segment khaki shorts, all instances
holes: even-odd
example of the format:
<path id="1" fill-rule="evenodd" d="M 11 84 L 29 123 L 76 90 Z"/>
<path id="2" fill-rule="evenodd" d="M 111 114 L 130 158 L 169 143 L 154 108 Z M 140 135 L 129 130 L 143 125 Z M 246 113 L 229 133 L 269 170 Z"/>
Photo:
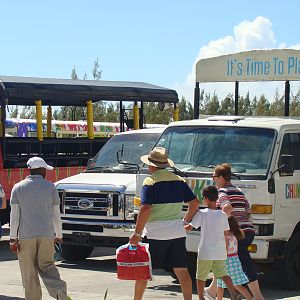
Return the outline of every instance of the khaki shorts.
<path id="1" fill-rule="evenodd" d="M 225 260 L 197 260 L 197 267 L 196 278 L 197 280 L 206 281 L 211 270 L 217 279 L 227 275 L 226 266 Z"/>

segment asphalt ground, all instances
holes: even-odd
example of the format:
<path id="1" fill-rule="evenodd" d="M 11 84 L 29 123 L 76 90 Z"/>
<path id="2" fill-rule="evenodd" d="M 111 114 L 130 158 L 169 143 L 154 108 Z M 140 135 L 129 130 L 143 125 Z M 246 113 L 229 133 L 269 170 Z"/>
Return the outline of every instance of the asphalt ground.
<path id="1" fill-rule="evenodd" d="M 133 299 L 134 282 L 128 281 L 116 280 L 116 274 L 115 249 L 109 248 L 96 248 L 89 259 L 76 263 L 68 263 L 62 262 L 56 263 L 62 278 L 67 282 L 68 288 L 68 294 L 75 300 L 96 300 L 104 299 L 105 292 L 107 291 L 107 300 L 122 300 Z M 16 255 L 10 252 L 8 248 L 8 228 L 5 228 L 5 234 L 0 242 L 0 300 L 17 300 L 24 299 L 21 277 L 18 262 Z M 182 295 L 178 284 L 174 283 L 172 278 L 165 272 L 161 270 L 154 270 L 154 280 L 149 283 L 144 295 L 144 299 L 182 299 Z M 266 299 L 300 299 L 300 291 L 292 291 L 284 290 L 280 285 L 280 274 L 270 268 L 265 268 L 264 273 L 260 275 L 260 280 L 263 293 Z M 43 295 L 43 299 L 48 300 L 53 299 L 48 294 L 42 283 Z M 193 296 L 193 300 L 198 299 L 196 289 L 194 285 Z"/>

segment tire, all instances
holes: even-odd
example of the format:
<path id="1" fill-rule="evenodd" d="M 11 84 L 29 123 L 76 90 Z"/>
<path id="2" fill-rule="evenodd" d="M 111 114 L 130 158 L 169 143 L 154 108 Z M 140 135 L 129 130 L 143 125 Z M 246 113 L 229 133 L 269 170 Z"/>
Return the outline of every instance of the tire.
<path id="1" fill-rule="evenodd" d="M 62 244 L 62 256 L 63 260 L 68 261 L 80 261 L 85 259 L 89 257 L 92 252 L 94 248 L 95 247 L 89 246 L 84 246 L 72 245 L 68 245 Z"/>
<path id="2" fill-rule="evenodd" d="M 294 290 L 299 290 L 300 288 L 300 232 L 298 232 L 292 236 L 289 241 L 287 247 L 284 261 L 281 262 L 281 271 L 283 271 L 284 272 L 282 278 L 284 281 L 284 286 L 289 289 Z"/>

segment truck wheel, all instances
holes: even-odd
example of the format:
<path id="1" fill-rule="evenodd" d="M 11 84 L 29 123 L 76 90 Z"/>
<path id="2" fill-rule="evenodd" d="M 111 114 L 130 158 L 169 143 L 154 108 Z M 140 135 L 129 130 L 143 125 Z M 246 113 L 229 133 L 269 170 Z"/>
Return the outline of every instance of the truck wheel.
<path id="1" fill-rule="evenodd" d="M 295 290 L 296 290 L 300 289 L 300 232 L 298 232 L 292 236 L 288 243 L 285 259 L 282 266 L 283 271 L 285 276 L 282 276 L 282 278 L 285 278 L 285 286 L 290 289 Z"/>
<path id="2" fill-rule="evenodd" d="M 93 250 L 95 248 L 91 246 L 84 246 L 72 245 L 68 245 L 62 244 L 62 258 L 66 261 L 79 261 L 89 257 Z"/>

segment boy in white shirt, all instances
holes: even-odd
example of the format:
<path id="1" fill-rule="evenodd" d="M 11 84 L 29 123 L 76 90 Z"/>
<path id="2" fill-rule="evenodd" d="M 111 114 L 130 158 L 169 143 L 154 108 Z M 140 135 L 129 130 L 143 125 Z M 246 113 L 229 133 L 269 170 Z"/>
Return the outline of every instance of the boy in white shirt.
<path id="1" fill-rule="evenodd" d="M 218 189 L 214 186 L 207 186 L 202 192 L 204 204 L 208 207 L 197 212 L 190 223 L 184 226 L 185 230 L 190 230 L 193 228 L 201 227 L 200 241 L 198 246 L 197 269 L 196 275 L 199 300 L 204 300 L 204 290 L 206 281 L 210 271 L 212 271 L 216 278 L 222 278 L 228 289 L 233 300 L 242 299 L 241 295 L 236 292 L 231 279 L 227 274 L 226 269 L 226 264 L 227 252 L 226 254 L 225 232 L 229 230 L 229 226 L 227 216 L 223 211 L 216 208 L 216 202 L 218 198 Z"/>

